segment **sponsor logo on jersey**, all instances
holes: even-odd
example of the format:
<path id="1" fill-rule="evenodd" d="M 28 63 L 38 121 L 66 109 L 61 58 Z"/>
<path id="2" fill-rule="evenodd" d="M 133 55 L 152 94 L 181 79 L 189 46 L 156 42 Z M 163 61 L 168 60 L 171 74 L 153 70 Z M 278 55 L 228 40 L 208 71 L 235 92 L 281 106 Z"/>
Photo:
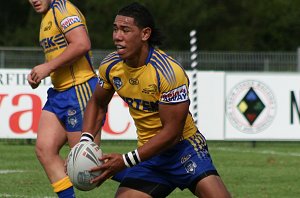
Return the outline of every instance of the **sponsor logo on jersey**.
<path id="1" fill-rule="evenodd" d="M 70 16 L 65 18 L 61 21 L 60 25 L 61 23 L 62 30 L 65 30 L 66 29 L 72 25 L 76 23 L 80 23 L 82 22 L 80 18 L 77 16 Z"/>
<path id="2" fill-rule="evenodd" d="M 116 90 L 119 90 L 122 86 L 122 82 L 120 78 L 118 77 L 113 77 L 113 82 L 116 88 Z"/>
<path id="3" fill-rule="evenodd" d="M 188 96 L 188 90 L 186 85 L 183 85 L 179 87 L 172 90 L 168 92 L 163 93 L 161 97 L 161 101 L 163 102 L 174 103 L 186 101 L 189 99 Z"/>
<path id="4" fill-rule="evenodd" d="M 130 78 L 129 81 L 130 84 L 133 85 L 138 85 L 139 84 L 139 80 L 135 78 Z"/>
<path id="5" fill-rule="evenodd" d="M 253 134 L 254 133 L 258 133 L 270 126 L 275 117 L 276 111 L 276 101 L 273 93 L 271 89 L 265 84 L 261 82 L 252 80 L 247 80 L 249 81 L 244 81 L 236 85 L 231 91 L 227 97 L 226 106 L 226 110 L 227 118 L 233 126 L 241 132 Z"/>
<path id="6" fill-rule="evenodd" d="M 148 87 L 143 89 L 142 92 L 142 93 L 149 94 L 153 94 L 157 93 L 157 86 L 155 84 L 151 84 L 149 85 L 148 86 Z"/>
<path id="7" fill-rule="evenodd" d="M 152 112 L 157 112 L 158 110 L 158 105 L 159 101 L 154 102 L 152 101 L 147 101 L 135 98 L 123 97 L 122 98 L 128 105 L 129 106 L 135 109 L 140 110 Z"/>
<path id="8" fill-rule="evenodd" d="M 61 34 L 57 34 L 57 35 L 50 37 L 45 38 L 40 41 L 40 45 L 44 50 L 45 53 L 49 53 L 56 50 L 64 47 L 68 45 L 67 44 L 65 40 L 63 35 Z"/>

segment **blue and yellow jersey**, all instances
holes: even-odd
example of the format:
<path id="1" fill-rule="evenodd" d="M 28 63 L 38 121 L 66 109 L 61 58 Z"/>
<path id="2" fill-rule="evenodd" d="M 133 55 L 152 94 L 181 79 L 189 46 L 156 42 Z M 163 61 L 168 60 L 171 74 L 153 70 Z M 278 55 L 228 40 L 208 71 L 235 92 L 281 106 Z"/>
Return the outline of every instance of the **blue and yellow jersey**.
<path id="1" fill-rule="evenodd" d="M 87 30 L 86 22 L 84 17 L 80 11 L 72 4 L 66 0 L 54 0 L 50 6 L 49 11 L 43 16 L 40 28 L 40 44 L 44 50 L 46 62 L 50 61 L 58 56 L 65 50 L 68 45 L 65 34 L 69 31 L 80 26 L 84 26 Z M 83 57 L 78 60 L 71 65 L 58 68 L 58 69 L 50 74 L 53 86 L 56 90 L 61 91 L 68 89 L 72 86 L 80 84 L 85 82 L 92 77 L 96 75 L 92 67 L 91 58 L 91 51 Z"/>
<path id="2" fill-rule="evenodd" d="M 161 130 L 162 126 L 158 112 L 158 105 L 161 103 L 170 105 L 182 102 L 189 101 L 188 91 L 189 81 L 185 72 L 181 66 L 171 57 L 162 51 L 151 48 L 145 65 L 141 67 L 135 68 L 129 67 L 119 56 L 116 52 L 109 54 L 102 62 L 99 68 L 99 85 L 105 89 L 114 89 L 123 100 L 128 104 L 130 113 L 134 120 L 137 129 L 138 139 L 138 145 L 141 146 Z M 185 124 L 182 138 L 185 139 L 195 134 L 197 130 L 192 117 L 189 113 Z"/>

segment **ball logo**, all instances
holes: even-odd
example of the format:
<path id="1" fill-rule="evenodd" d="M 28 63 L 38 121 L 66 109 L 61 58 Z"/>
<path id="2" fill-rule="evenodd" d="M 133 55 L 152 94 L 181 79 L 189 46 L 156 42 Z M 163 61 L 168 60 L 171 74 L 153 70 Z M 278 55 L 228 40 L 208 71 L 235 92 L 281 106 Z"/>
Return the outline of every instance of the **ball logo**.
<path id="1" fill-rule="evenodd" d="M 226 112 L 227 118 L 233 126 L 241 132 L 253 134 L 258 133 L 269 127 L 274 119 L 276 112 L 276 101 L 274 95 L 270 89 L 266 85 L 258 81 L 250 80 L 242 82 L 237 85 L 232 89 L 227 97 L 226 106 Z"/>

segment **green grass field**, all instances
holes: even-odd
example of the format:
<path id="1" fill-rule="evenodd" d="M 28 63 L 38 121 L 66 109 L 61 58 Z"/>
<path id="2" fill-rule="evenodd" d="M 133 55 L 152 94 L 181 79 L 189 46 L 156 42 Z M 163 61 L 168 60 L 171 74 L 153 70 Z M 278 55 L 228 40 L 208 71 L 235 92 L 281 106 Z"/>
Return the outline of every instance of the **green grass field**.
<path id="1" fill-rule="evenodd" d="M 300 197 L 300 142 L 256 142 L 255 147 L 252 142 L 234 142 L 208 141 L 209 148 L 215 165 L 229 190 L 234 198 L 295 198 Z M 0 197 L 37 198 L 48 197 L 56 197 L 42 168 L 36 158 L 34 152 L 34 144 L 28 144 L 22 141 L 10 141 L 6 140 L 0 142 Z M 114 197 L 114 193 L 118 185 L 115 181 L 108 180 L 100 187 L 91 191 L 87 192 L 76 191 L 77 197 L 90 198 L 98 197 L 101 198 L 109 198 Z M 112 152 L 119 152 L 123 153 L 132 150 L 136 146 L 134 141 L 103 141 L 101 147 L 105 153 Z M 188 190 L 184 191 L 176 190 L 168 197 L 173 198 L 194 197 Z M 66 156 L 68 152 L 67 146 L 62 150 L 62 155 Z"/>

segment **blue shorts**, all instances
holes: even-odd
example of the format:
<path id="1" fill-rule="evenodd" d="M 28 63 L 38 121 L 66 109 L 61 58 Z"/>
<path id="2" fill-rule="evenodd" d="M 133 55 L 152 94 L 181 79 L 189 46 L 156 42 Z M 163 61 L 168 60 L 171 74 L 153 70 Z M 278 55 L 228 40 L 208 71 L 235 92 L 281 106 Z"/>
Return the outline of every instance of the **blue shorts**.
<path id="1" fill-rule="evenodd" d="M 190 138 L 181 141 L 176 145 L 164 152 L 131 168 L 128 168 L 121 172 L 115 175 L 112 179 L 116 180 L 121 182 L 120 186 L 127 187 L 142 191 L 149 194 L 154 197 L 157 196 L 151 192 L 159 185 L 162 185 L 162 190 L 167 192 L 158 192 L 159 197 L 163 195 L 163 193 L 167 193 L 166 196 L 177 187 L 181 189 L 189 188 L 194 193 L 197 182 L 208 175 L 218 175 L 218 173 L 212 162 L 204 136 L 199 132 L 198 132 Z M 146 187 L 147 185 L 149 186 L 153 185 L 153 189 Z"/>
<path id="2" fill-rule="evenodd" d="M 97 82 L 97 78 L 93 77 L 86 82 L 72 87 L 64 91 L 60 92 L 52 88 L 48 88 L 47 94 L 48 94 L 46 103 L 43 108 L 43 109 L 54 113 L 59 119 L 63 124 L 67 132 L 81 131 L 82 127 L 83 118 L 83 114 L 86 107 L 88 101 L 92 95 L 96 86 Z"/>

